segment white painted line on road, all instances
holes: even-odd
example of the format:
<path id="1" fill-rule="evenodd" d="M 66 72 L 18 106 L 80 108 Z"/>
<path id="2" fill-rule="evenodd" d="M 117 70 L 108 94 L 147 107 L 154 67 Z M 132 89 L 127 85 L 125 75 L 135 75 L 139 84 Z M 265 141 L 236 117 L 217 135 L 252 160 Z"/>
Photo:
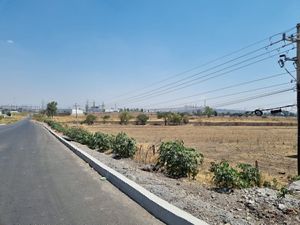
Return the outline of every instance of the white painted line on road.
<path id="1" fill-rule="evenodd" d="M 126 177 L 118 172 L 107 166 L 95 158 L 71 143 L 65 140 L 54 132 L 53 130 L 43 124 L 46 129 L 51 133 L 59 140 L 76 154 L 82 159 L 88 163 L 99 173 L 120 190 L 131 198 L 154 216 L 162 221 L 167 224 L 174 225 L 190 225 L 194 224 L 199 225 L 209 225 L 205 222 L 197 218 L 173 205 L 155 195 L 136 183 L 130 180 Z"/>

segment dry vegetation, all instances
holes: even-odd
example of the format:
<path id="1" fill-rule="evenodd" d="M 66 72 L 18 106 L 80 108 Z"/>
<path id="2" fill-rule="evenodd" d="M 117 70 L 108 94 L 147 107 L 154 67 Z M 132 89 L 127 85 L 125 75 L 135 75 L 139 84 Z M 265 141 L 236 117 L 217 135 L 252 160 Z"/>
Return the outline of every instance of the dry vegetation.
<path id="1" fill-rule="evenodd" d="M 201 171 L 198 176 L 201 181 L 208 182 L 211 175 L 208 171 L 211 161 L 219 161 L 223 159 L 233 163 L 241 162 L 253 164 L 257 161 L 261 170 L 266 178 L 274 177 L 279 181 L 285 183 L 289 177 L 296 174 L 296 126 L 196 126 L 192 124 L 179 126 L 158 126 L 148 125 L 144 126 L 130 125 L 106 124 L 98 123 L 92 126 L 84 125 L 79 125 L 93 132 L 100 131 L 105 133 L 116 134 L 122 131 L 126 133 L 137 140 L 138 144 L 138 151 L 135 157 L 136 161 L 147 163 L 154 162 L 157 157 L 157 146 L 160 142 L 168 140 L 180 139 L 184 141 L 187 146 L 194 147 L 204 154 L 205 159 Z M 201 117 L 193 120 L 218 121 L 228 121 L 232 120 L 236 121 L 249 122 L 253 121 L 260 122 L 272 121 L 277 122 L 290 122 L 294 123 L 296 119 L 248 117 L 250 118 L 230 118 L 222 117 L 210 118 Z M 68 123 L 70 125 L 74 125 L 75 118 L 70 116 L 56 117 L 57 121 Z M 79 117 L 78 122 L 82 121 L 86 117 Z M 117 116 L 112 116 L 113 120 L 117 120 Z M 101 117 L 98 117 L 98 122 L 102 121 Z M 151 119 L 156 119 L 152 114 Z"/>
<path id="2" fill-rule="evenodd" d="M 0 124 L 9 124 L 14 123 L 26 117 L 27 115 L 27 113 L 16 113 L 18 114 L 13 114 L 9 117 L 5 117 L 1 119 L 0 120 Z"/>

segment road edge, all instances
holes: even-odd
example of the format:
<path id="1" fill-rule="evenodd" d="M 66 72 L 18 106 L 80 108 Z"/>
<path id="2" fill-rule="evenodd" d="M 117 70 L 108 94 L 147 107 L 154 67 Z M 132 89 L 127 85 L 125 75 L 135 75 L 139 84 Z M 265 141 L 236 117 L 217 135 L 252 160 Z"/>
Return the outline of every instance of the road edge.
<path id="1" fill-rule="evenodd" d="M 104 164 L 95 158 L 63 138 L 54 132 L 53 130 L 41 123 L 40 124 L 53 135 L 61 142 L 83 160 L 88 163 L 95 170 L 101 175 L 105 177 L 111 183 L 120 190 L 132 199 L 155 217 L 159 219 L 163 222 L 167 224 L 176 225 L 209 225 L 204 221 L 199 219 L 164 200 L 155 195 L 144 188 L 138 184 L 132 181 L 123 175 Z"/>

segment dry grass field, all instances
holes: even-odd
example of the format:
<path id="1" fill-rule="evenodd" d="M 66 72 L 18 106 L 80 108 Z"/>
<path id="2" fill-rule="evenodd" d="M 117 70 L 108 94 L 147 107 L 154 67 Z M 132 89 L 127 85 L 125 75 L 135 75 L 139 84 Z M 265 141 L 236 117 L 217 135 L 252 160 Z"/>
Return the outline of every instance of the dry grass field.
<path id="1" fill-rule="evenodd" d="M 241 162 L 253 164 L 258 160 L 258 164 L 266 179 L 270 179 L 274 177 L 280 182 L 286 183 L 289 176 L 296 175 L 296 126 L 197 126 L 192 124 L 177 126 L 164 126 L 144 125 L 146 126 L 130 125 L 108 124 L 98 123 L 90 126 L 86 125 L 79 125 L 92 132 L 100 131 L 105 133 L 116 134 L 122 131 L 126 133 L 137 140 L 139 148 L 138 153 L 135 158 L 138 161 L 147 163 L 152 161 L 156 158 L 157 146 L 163 141 L 179 139 L 184 141 L 185 145 L 191 147 L 195 148 L 204 154 L 205 160 L 198 178 L 205 182 L 211 175 L 208 171 L 211 162 L 224 159 L 234 164 Z M 283 122 L 287 121 L 295 122 L 295 119 L 275 118 L 262 118 L 258 117 L 244 118 L 206 118 L 196 118 L 196 120 L 216 121 L 219 120 L 223 121 L 230 120 L 240 120 L 244 122 L 259 121 L 264 122 L 268 121 Z M 57 121 L 64 122 L 74 126 L 74 117 L 55 117 Z M 77 120 L 81 121 L 85 118 L 82 117 Z M 156 145 L 155 152 L 152 145 Z M 101 117 L 97 119 L 101 122 Z"/>
<path id="2" fill-rule="evenodd" d="M 1 119 L 0 120 L 0 124 L 9 124 L 14 123 L 26 117 L 27 115 L 27 113 L 20 113 L 16 114 L 13 114 L 9 117 L 5 117 Z"/>

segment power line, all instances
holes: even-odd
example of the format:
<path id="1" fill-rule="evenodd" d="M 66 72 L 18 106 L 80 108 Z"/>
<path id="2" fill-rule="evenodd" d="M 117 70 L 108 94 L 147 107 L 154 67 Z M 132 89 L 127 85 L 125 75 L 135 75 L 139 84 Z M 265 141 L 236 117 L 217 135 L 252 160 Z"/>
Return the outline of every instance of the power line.
<path id="1" fill-rule="evenodd" d="M 261 81 L 266 80 L 277 77 L 282 76 L 288 73 L 278 73 L 280 74 L 276 74 L 264 77 L 261 78 L 248 81 L 235 84 L 224 87 L 211 90 L 202 92 L 187 96 L 181 97 L 175 99 L 171 99 L 166 101 L 155 103 L 157 105 L 165 104 L 171 102 L 173 102 L 179 100 L 190 98 L 202 95 L 211 93 L 220 91 L 237 87 L 253 83 Z M 291 71 L 294 72 L 296 71 Z"/>
<path id="2" fill-rule="evenodd" d="M 282 39 L 278 41 L 272 42 L 272 38 L 273 38 L 276 36 L 281 35 L 284 33 L 286 33 L 291 31 L 296 28 L 294 27 L 293 27 L 281 32 L 280 32 L 269 37 L 253 43 L 237 50 L 223 56 L 217 58 L 201 65 L 192 68 L 182 72 L 168 77 L 162 80 L 155 82 L 152 83 L 148 85 L 143 88 L 125 93 L 124 94 L 114 98 L 115 99 L 119 97 L 123 97 L 125 95 L 136 92 L 140 90 L 144 90 L 144 89 L 157 84 L 161 84 L 161 83 L 173 78 L 192 71 L 201 67 L 203 67 L 211 64 L 215 62 L 228 57 L 235 54 L 240 52 L 244 50 L 252 47 L 263 42 L 268 40 L 271 42 L 270 44 L 258 49 L 260 50 L 264 48 L 266 48 L 265 49 L 282 41 Z M 252 53 L 257 51 L 258 50 L 253 50 Z M 119 102 L 121 101 L 116 101 Z"/>
<path id="3" fill-rule="evenodd" d="M 248 101 L 257 99 L 274 95 L 290 91 L 295 90 L 294 86 L 293 88 L 284 89 L 271 92 L 248 97 L 246 98 L 235 100 L 230 101 L 223 103 L 221 103 L 217 104 L 211 106 L 215 108 L 218 107 L 222 107 L 226 106 L 240 103 Z"/>
<path id="4" fill-rule="evenodd" d="M 214 75 L 214 76 L 209 77 L 205 79 L 198 81 L 200 78 L 199 78 L 191 80 L 191 81 L 183 83 L 156 93 L 153 93 L 149 95 L 140 97 L 141 98 L 134 99 L 128 102 L 129 103 L 133 103 L 143 101 L 143 99 L 152 98 L 150 97 L 161 96 L 159 95 L 170 93 L 188 87 L 216 78 L 227 74 L 241 69 L 252 65 L 263 61 L 274 57 L 279 55 L 287 51 L 293 50 L 294 48 L 291 49 L 282 51 L 277 53 L 263 58 L 236 68 L 230 70 L 222 73 L 218 74 L 215 75 L 214 74 L 218 72 L 221 72 L 222 70 L 215 71 L 206 75 L 202 77 L 201 78 L 204 78 L 211 75 Z M 197 82 L 191 83 L 190 82 L 193 81 L 197 81 Z M 267 53 L 263 53 L 265 54 L 269 54 L 269 52 Z M 224 69 L 227 69 L 231 67 L 228 67 Z M 236 64 L 235 66 L 238 65 L 240 64 Z M 255 58 L 257 57 L 253 57 L 253 59 Z M 243 63 L 246 62 L 245 60 Z"/>
<path id="5" fill-rule="evenodd" d="M 205 101 L 210 100 L 218 99 L 223 98 L 225 98 L 231 96 L 239 95 L 251 92 L 253 92 L 261 90 L 265 90 L 265 89 L 277 87 L 286 85 L 290 85 L 292 83 L 288 82 L 289 83 L 285 82 L 285 83 L 276 84 L 262 87 L 251 89 L 246 90 L 242 91 L 235 92 L 224 95 L 215 96 L 213 97 L 207 98 L 196 100 L 191 101 L 189 102 L 181 103 L 181 104 L 179 103 L 176 105 L 171 106 L 171 108 L 179 107 L 183 105 L 194 104 L 197 102 L 205 100 Z"/>

